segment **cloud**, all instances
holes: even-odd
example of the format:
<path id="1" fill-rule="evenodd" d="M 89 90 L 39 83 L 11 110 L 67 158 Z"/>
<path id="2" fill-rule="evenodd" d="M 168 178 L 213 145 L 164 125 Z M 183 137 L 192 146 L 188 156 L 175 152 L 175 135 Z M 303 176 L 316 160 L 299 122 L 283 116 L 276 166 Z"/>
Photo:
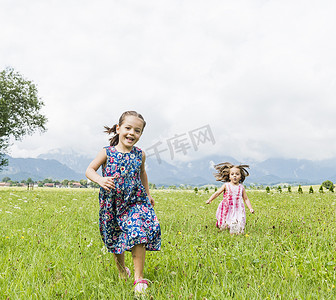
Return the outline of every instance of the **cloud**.
<path id="1" fill-rule="evenodd" d="M 49 119 L 48 132 L 41 136 L 26 137 L 23 142 L 15 143 L 12 149 L 12 155 L 34 155 L 52 148 L 67 147 L 94 155 L 108 140 L 102 132 L 104 125 L 113 125 L 123 111 L 131 109 L 142 113 L 148 124 L 139 145 L 146 148 L 158 141 L 165 142 L 176 134 L 182 134 L 209 123 L 216 139 L 216 145 L 207 145 L 179 159 L 185 159 L 217 153 L 228 155 L 241 159 L 248 158 L 263 159 L 272 156 L 318 159 L 332 157 L 336 151 L 334 118 L 336 89 L 334 28 L 336 24 L 333 14 L 336 4 L 332 1 L 250 1 L 94 1 L 82 1 L 80 6 L 74 1 L 44 2 L 33 0 L 28 3 L 21 1 L 6 1 L 0 11 L 1 39 L 3 45 L 0 49 L 0 68 L 10 65 L 38 84 L 39 92 L 46 105 L 44 111 Z"/>

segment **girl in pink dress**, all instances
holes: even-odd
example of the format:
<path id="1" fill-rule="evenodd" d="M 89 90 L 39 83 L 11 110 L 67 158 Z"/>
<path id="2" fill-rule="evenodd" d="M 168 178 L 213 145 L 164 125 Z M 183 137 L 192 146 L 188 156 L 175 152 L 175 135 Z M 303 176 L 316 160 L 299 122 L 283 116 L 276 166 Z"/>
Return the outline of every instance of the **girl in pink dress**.
<path id="1" fill-rule="evenodd" d="M 231 234 L 239 234 L 244 233 L 244 230 L 246 222 L 246 218 L 244 201 L 251 213 L 254 213 L 251 203 L 247 196 L 244 186 L 242 185 L 246 176 L 250 175 L 246 169 L 250 166 L 246 165 L 239 165 L 235 166 L 227 162 L 215 165 L 215 169 L 217 172 L 215 175 L 216 180 L 225 182 L 221 188 L 212 195 L 206 202 L 208 205 L 222 193 L 224 193 L 223 198 L 218 207 L 216 214 L 217 221 L 216 225 L 220 230 L 229 229 Z"/>

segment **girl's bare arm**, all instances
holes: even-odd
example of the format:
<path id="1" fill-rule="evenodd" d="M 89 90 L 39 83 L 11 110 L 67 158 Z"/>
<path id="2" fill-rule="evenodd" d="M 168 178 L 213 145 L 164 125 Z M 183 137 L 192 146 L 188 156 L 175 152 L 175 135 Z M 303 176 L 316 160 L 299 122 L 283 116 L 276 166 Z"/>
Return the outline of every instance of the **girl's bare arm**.
<path id="1" fill-rule="evenodd" d="M 211 195 L 209 199 L 206 202 L 206 204 L 209 204 L 215 199 L 222 193 L 225 191 L 225 184 L 223 184 L 221 188 Z"/>
<path id="2" fill-rule="evenodd" d="M 243 199 L 245 203 L 249 209 L 251 213 L 254 213 L 254 209 L 253 209 L 250 201 L 247 196 L 247 194 L 244 188 L 243 191 L 243 195 L 242 193 Z"/>
<path id="3" fill-rule="evenodd" d="M 97 155 L 95 159 L 90 163 L 87 169 L 85 174 L 87 178 L 94 182 L 98 184 L 104 189 L 108 191 L 111 189 L 115 188 L 114 181 L 114 177 L 104 177 L 100 176 L 97 172 L 100 166 L 104 165 L 106 162 L 107 155 L 106 154 L 106 150 L 102 149 Z"/>

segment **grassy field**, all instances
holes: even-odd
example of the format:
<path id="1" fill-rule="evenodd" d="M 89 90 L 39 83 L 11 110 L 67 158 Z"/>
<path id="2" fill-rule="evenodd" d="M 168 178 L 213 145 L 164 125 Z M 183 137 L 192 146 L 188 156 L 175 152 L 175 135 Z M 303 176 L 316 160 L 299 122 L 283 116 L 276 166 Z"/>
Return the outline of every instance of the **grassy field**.
<path id="1" fill-rule="evenodd" d="M 152 194 L 156 201 L 155 209 L 160 221 L 162 230 L 162 250 L 158 252 L 147 252 L 145 275 L 152 283 L 146 299 L 336 299 L 335 221 L 336 195 L 332 193 L 299 194 L 295 191 L 269 194 L 259 191 L 247 191 L 256 212 L 254 215 L 247 214 L 246 234 L 232 237 L 226 232 L 219 233 L 215 227 L 215 212 L 220 199 L 218 198 L 210 205 L 205 204 L 208 194 L 196 195 L 192 192 L 155 190 Z M 126 282 L 119 280 L 112 255 L 105 251 L 98 232 L 98 191 L 87 189 L 37 189 L 33 191 L 19 189 L 1 188 L 0 193 L 0 299 L 133 299 L 132 280 Z M 133 266 L 129 252 L 126 258 L 127 266 Z"/>

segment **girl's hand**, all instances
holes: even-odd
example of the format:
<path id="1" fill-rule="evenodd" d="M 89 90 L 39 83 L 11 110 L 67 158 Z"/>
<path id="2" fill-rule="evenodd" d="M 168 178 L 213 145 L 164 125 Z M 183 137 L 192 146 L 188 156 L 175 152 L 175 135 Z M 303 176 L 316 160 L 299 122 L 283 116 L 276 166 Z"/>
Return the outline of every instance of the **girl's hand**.
<path id="1" fill-rule="evenodd" d="M 114 178 L 117 176 L 112 176 L 114 177 L 101 177 L 97 183 L 105 190 L 109 192 L 110 190 L 115 188 Z"/>
<path id="2" fill-rule="evenodd" d="M 154 207 L 155 203 L 154 198 L 153 200 L 152 196 L 148 195 L 148 197 L 152 206 Z"/>
<path id="3" fill-rule="evenodd" d="M 210 204 L 212 202 L 209 198 L 206 202 L 206 204 Z"/>
<path id="4" fill-rule="evenodd" d="M 251 208 L 250 211 L 250 213 L 254 214 L 252 213 L 254 213 L 254 209 Z"/>

